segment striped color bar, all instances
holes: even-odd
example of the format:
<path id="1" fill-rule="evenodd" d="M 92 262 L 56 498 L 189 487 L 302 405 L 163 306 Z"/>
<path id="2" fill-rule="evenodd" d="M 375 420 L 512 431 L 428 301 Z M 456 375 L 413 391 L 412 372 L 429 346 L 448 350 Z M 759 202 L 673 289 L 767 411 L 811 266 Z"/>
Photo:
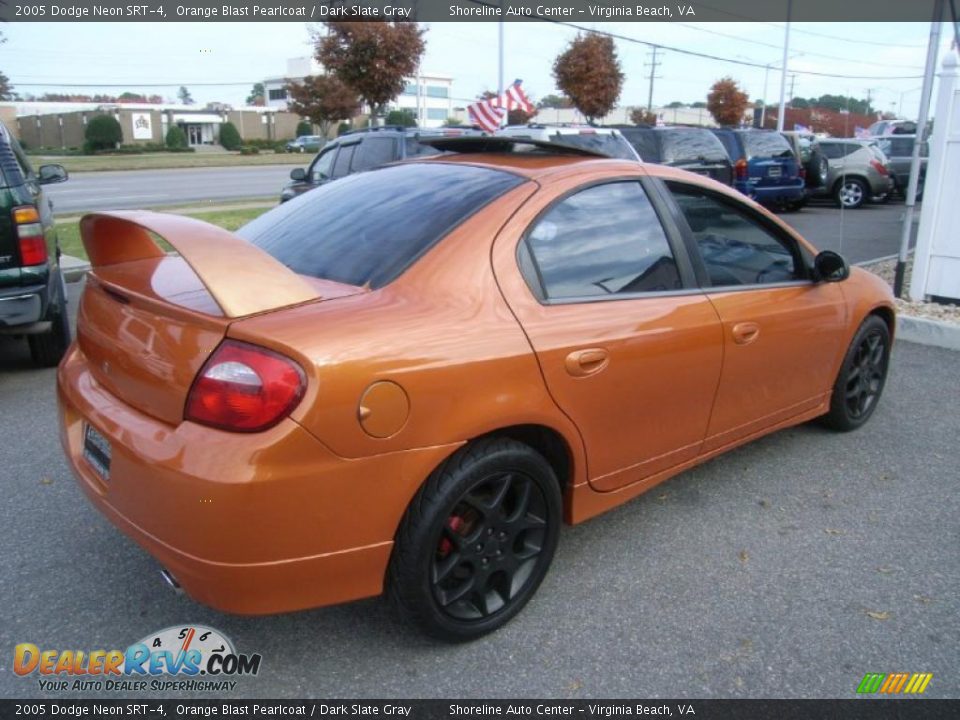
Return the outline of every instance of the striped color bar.
<path id="1" fill-rule="evenodd" d="M 872 694 L 876 693 L 885 694 L 923 694 L 933 677 L 932 673 L 894 673 L 890 674 L 874 673 L 867 673 L 855 691 L 860 694 Z"/>

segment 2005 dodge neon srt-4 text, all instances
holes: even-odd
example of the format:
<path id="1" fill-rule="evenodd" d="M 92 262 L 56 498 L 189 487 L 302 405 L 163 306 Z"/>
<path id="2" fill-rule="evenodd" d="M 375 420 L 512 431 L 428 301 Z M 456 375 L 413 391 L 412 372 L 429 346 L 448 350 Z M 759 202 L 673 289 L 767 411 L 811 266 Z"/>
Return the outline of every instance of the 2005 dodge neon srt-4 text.
<path id="1" fill-rule="evenodd" d="M 91 268 L 79 306 L 76 340 L 58 369 L 62 445 L 82 488 L 97 509 L 153 555 L 194 600 L 235 613 L 275 613 L 373 596 L 386 590 L 401 613 L 434 635 L 451 640 L 471 639 L 503 625 L 527 603 L 548 570 L 562 522 L 578 523 L 624 502 L 688 467 L 772 431 L 817 418 L 840 431 L 859 428 L 875 410 L 885 382 L 894 323 L 893 296 L 880 279 L 812 246 L 766 210 L 717 182 L 668 167 L 598 158 L 589 151 L 509 138 L 454 138 L 431 142 L 445 153 L 349 176 L 270 210 L 235 234 L 189 218 L 144 212 L 91 213 L 80 224 Z M 163 237 L 180 255 L 168 256 L 152 238 Z"/>

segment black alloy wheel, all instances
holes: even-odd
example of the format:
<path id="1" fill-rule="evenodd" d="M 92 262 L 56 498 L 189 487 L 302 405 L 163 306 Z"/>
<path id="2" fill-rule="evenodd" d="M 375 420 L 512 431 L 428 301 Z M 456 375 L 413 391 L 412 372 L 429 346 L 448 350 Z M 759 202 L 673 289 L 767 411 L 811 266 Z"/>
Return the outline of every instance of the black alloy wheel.
<path id="1" fill-rule="evenodd" d="M 884 387 L 889 364 L 890 349 L 890 332 L 885 322 L 877 316 L 873 315 L 867 318 L 859 329 L 848 351 L 833 390 L 830 412 L 825 418 L 826 424 L 835 429 L 844 431 L 859 428 L 871 417 L 878 403 Z"/>
<path id="2" fill-rule="evenodd" d="M 429 634 L 447 641 L 471 640 L 497 629 L 517 614 L 532 596 L 548 570 L 556 547 L 561 519 L 560 487 L 551 467 L 539 453 L 517 441 L 503 438 L 482 440 L 467 446 L 442 465 L 422 488 L 408 510 L 398 534 L 388 574 L 387 591 L 402 615 Z"/>

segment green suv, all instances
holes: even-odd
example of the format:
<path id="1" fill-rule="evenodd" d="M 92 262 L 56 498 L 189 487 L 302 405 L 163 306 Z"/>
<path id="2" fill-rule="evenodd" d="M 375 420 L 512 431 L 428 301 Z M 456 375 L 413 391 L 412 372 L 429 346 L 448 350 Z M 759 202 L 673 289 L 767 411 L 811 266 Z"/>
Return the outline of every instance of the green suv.
<path id="1" fill-rule="evenodd" d="M 50 203 L 45 199 L 40 185 L 67 181 L 67 171 L 61 165 L 44 165 L 35 173 L 15 138 L 0 123 L 0 334 L 26 337 L 34 363 L 43 366 L 56 366 L 70 344 L 70 331 L 66 307 L 67 297 L 63 276 L 59 264 L 59 252 Z"/>

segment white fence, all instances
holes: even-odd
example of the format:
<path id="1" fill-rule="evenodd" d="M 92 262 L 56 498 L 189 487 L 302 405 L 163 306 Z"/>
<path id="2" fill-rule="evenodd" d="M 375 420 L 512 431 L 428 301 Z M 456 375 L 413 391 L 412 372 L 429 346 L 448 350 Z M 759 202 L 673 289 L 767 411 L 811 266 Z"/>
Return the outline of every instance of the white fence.
<path id="1" fill-rule="evenodd" d="M 957 54 L 951 51 L 944 60 L 934 118 L 934 129 L 930 144 L 930 158 L 927 170 L 915 258 L 910 288 L 910 299 L 921 301 L 930 296 L 960 300 L 960 87 Z"/>

